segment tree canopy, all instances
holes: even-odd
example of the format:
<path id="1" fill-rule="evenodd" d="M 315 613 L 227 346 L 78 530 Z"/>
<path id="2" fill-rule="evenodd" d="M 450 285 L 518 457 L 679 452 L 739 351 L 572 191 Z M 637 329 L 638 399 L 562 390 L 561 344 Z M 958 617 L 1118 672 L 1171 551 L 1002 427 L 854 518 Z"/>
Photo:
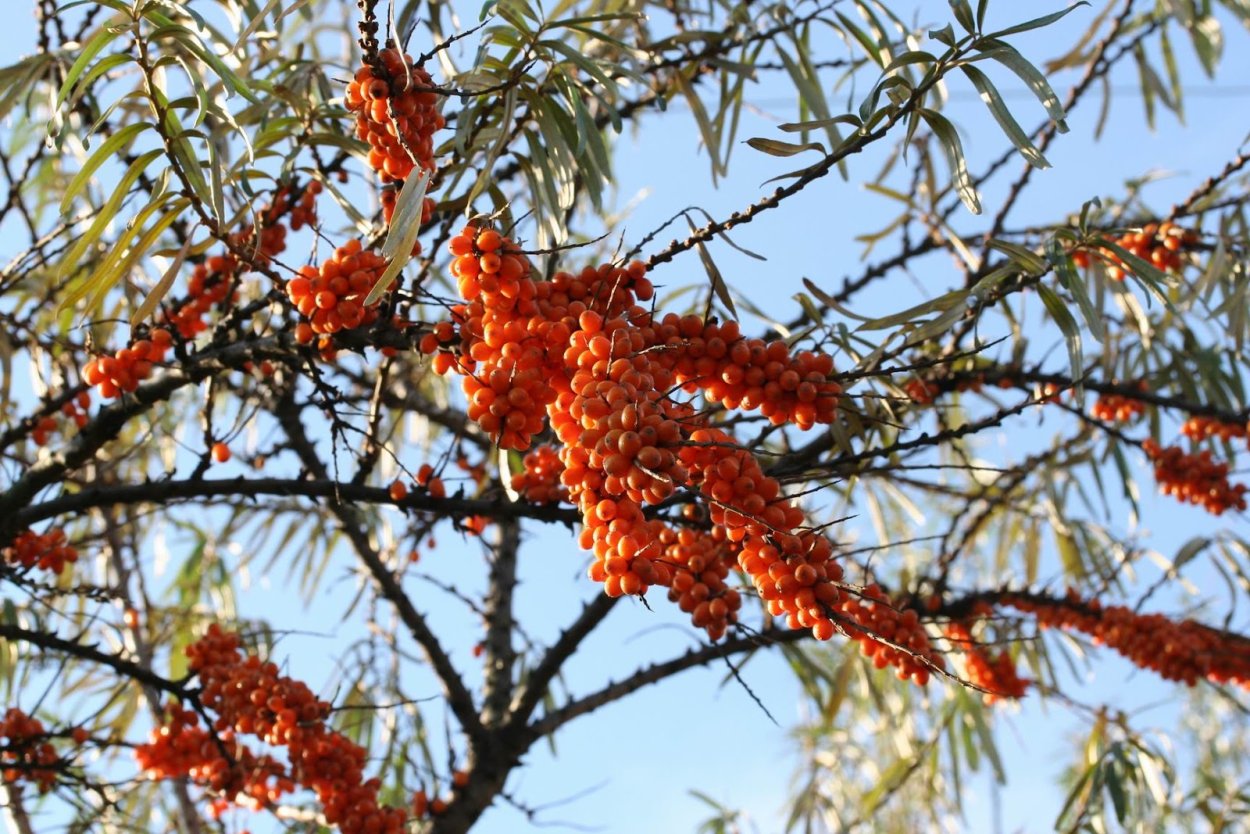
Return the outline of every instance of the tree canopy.
<path id="1" fill-rule="evenodd" d="M 1145 130 L 1184 119 L 1195 79 L 1225 80 L 1250 27 L 1246 0 L 1098 0 L 1077 5 L 839 0 L 681 3 L 501 0 L 478 7 L 402 0 L 36 0 L 33 38 L 0 76 L 0 572 L 1 812 L 16 831 L 463 832 L 510 808 L 519 826 L 549 822 L 521 776 L 569 724 L 603 722 L 602 777 L 617 743 L 645 745 L 650 728 L 608 721 L 614 705 L 698 669 L 714 669 L 753 706 L 737 720 L 771 722 L 778 706 L 752 688 L 755 659 L 775 656 L 803 699 L 786 813 L 756 824 L 765 831 L 963 831 L 972 772 L 1007 778 L 997 740 L 1016 705 L 1046 704 L 1083 728 L 1048 820 L 1057 831 L 1232 831 L 1247 813 L 1250 549 L 1244 534 L 1250 402 L 1246 389 L 1250 158 L 1242 119 L 1227 147 L 1192 149 L 1163 200 L 1154 170 L 1037 195 L 1066 147 L 1091 148 L 1110 124 Z M 1201 717 L 1159 728 L 1083 678 L 1122 681 L 1127 663 L 1144 689 Z M 699 792 L 708 832 L 747 830 L 741 809 Z M 697 141 L 700 168 L 671 164 L 637 149 Z M 609 621 L 629 635 L 659 631 L 641 647 L 594 649 Z M 659 760 L 652 795 L 700 790 Z M 658 196 L 634 195 L 652 177 L 670 177 Z"/>

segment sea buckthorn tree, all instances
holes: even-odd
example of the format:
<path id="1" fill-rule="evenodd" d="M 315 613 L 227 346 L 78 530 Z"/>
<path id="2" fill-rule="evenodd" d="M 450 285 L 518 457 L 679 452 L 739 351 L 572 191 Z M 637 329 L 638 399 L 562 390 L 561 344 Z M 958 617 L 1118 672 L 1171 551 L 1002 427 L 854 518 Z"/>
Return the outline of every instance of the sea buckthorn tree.
<path id="1" fill-rule="evenodd" d="M 1079 738 L 1050 812 L 1059 830 L 1227 830 L 1247 813 L 1250 552 L 1245 535 L 1247 260 L 1245 101 L 1205 114 L 1170 159 L 1144 158 L 1135 139 L 1193 116 L 1191 90 L 1237 93 L 1250 8 L 1244 0 L 1098 0 L 1082 4 L 830 0 L 425 4 L 401 0 L 31 0 L 0 70 L 0 583 L 1 813 L 14 831 L 341 831 L 347 834 L 513 830 L 549 822 L 556 789 L 524 777 L 548 765 L 569 725 L 597 726 L 591 780 L 634 755 L 655 777 L 577 812 L 581 823 L 657 831 L 644 813 L 760 756 L 738 733 L 745 724 L 800 721 L 792 794 L 753 812 L 761 830 L 963 831 L 973 771 L 1008 777 L 998 731 L 1040 705 L 1065 715 Z M 619 718 L 651 683 L 666 691 L 695 676 L 678 700 Z M 741 808 L 698 793 L 713 809 L 703 831 L 741 830 Z M 646 761 L 646 750 L 670 732 L 688 739 L 680 756 Z M 1170 706 L 1167 719 L 1134 711 L 1140 691 Z M 721 684 L 745 697 L 728 705 L 714 697 Z"/>

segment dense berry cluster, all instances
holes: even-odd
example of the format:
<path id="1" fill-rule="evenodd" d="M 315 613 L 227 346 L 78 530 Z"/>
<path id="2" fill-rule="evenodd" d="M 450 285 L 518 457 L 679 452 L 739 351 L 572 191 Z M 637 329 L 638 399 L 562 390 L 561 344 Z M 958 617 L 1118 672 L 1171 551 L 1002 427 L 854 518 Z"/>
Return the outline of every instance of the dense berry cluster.
<path id="1" fill-rule="evenodd" d="M 916 610 L 898 607 L 876 583 L 865 586 L 858 595 L 844 594 L 840 615 L 840 627 L 850 637 L 860 643 L 862 653 L 872 660 L 876 668 L 896 667 L 899 679 L 911 679 L 921 686 L 927 683 L 933 670 L 946 671 L 946 660 L 932 645 Z"/>
<path id="2" fill-rule="evenodd" d="M 56 783 L 59 758 L 47 738 L 42 722 L 28 715 L 16 707 L 11 707 L 5 713 L 0 723 L 0 738 L 4 743 L 0 748 L 0 774 L 7 785 L 16 785 L 22 782 L 33 782 L 42 794 L 48 792 Z"/>
<path id="3" fill-rule="evenodd" d="M 649 521 L 649 525 L 659 544 L 659 561 L 670 568 L 672 575 L 668 593 L 669 600 L 676 603 L 683 612 L 690 614 L 692 624 L 707 631 L 710 637 L 717 640 L 737 619 L 742 602 L 740 593 L 726 583 L 732 568 L 736 566 L 738 547 L 729 540 L 724 528 L 714 527 L 706 530 L 692 527 L 673 528 L 656 521 Z M 700 522 L 700 508 L 688 504 L 683 513 L 693 522 Z"/>
<path id="4" fill-rule="evenodd" d="M 348 110 L 356 114 L 356 134 L 369 145 L 368 165 L 380 174 L 383 182 L 403 181 L 418 167 L 433 173 L 435 167 L 434 160 L 433 134 L 446 123 L 438 111 L 439 97 L 433 90 L 432 77 L 423 67 L 414 65 L 412 57 L 393 47 L 379 52 L 376 66 L 363 65 L 347 87 L 345 102 Z"/>
<path id="5" fill-rule="evenodd" d="M 1243 423 L 1232 423 L 1205 416 L 1194 416 L 1187 419 L 1181 428 L 1181 433 L 1192 440 L 1198 442 L 1211 438 L 1217 438 L 1225 442 L 1235 439 L 1244 439 L 1250 436 L 1250 426 Z"/>
<path id="6" fill-rule="evenodd" d="M 152 731 L 149 741 L 135 747 L 136 762 L 150 779 L 174 779 L 187 778 L 219 795 L 209 809 L 216 817 L 230 803 L 257 809 L 270 806 L 295 789 L 295 785 L 280 762 L 267 755 L 258 755 L 239 741 L 233 730 L 227 729 L 211 732 L 199 725 L 199 717 L 194 711 L 176 706 L 169 706 L 165 724 Z"/>
<path id="7" fill-rule="evenodd" d="M 83 379 L 88 385 L 97 386 L 102 397 L 109 399 L 118 397 L 124 392 L 134 392 L 141 382 L 151 376 L 156 363 L 163 362 L 172 342 L 170 332 L 162 328 L 154 328 L 148 338 L 135 340 L 129 347 L 120 349 L 112 356 L 99 357 L 89 361 L 83 369 Z"/>
<path id="8" fill-rule="evenodd" d="M 1004 699 L 1019 699 L 1026 694 L 1030 681 L 1019 676 L 1015 663 L 1008 652 L 1004 650 L 991 657 L 973 638 L 969 626 L 959 622 L 951 622 L 946 628 L 946 633 L 953 646 L 963 652 L 965 669 L 969 682 L 983 690 L 984 703 L 991 704 Z"/>
<path id="9" fill-rule="evenodd" d="M 1146 410 L 1146 403 L 1131 397 L 1110 393 L 1100 395 L 1091 409 L 1091 414 L 1094 418 L 1108 422 L 1132 422 L 1144 414 Z"/>
<path id="10" fill-rule="evenodd" d="M 318 267 L 307 265 L 300 268 L 299 274 L 286 284 L 287 295 L 298 310 L 310 322 L 303 328 L 297 328 L 297 339 L 303 343 L 311 342 L 313 334 L 330 334 L 370 324 L 377 320 L 377 308 L 380 302 L 366 306 L 364 301 L 386 267 L 386 260 L 379 254 L 363 249 L 359 240 L 353 240 L 335 250 L 334 254 Z"/>
<path id="11" fill-rule="evenodd" d="M 841 627 L 881 666 L 897 665 L 901 676 L 923 681 L 940 662 L 914 612 L 900 612 L 874 587 L 857 600 L 841 591 L 842 574 L 826 536 L 803 528 L 804 513 L 731 435 L 711 427 L 692 405 L 674 400 L 673 392 L 702 393 L 706 401 L 728 408 L 757 410 L 772 422 L 805 428 L 834 421 L 839 390 L 829 356 L 808 352 L 793 354 L 785 343 L 743 338 L 735 322 L 720 323 L 695 316 L 654 315 L 639 304 L 654 294 L 643 265 L 588 267 L 577 274 L 559 272 L 549 281 L 535 282 L 522 252 L 496 232 L 470 225 L 452 240 L 453 268 L 466 303 L 452 308 L 452 330 L 440 325 L 422 340 L 423 352 L 436 354 L 435 369 L 464 373 L 470 415 L 506 449 L 525 449 L 548 422 L 560 442 L 561 482 L 584 519 L 578 543 L 593 554 L 588 574 L 612 596 L 641 594 L 658 584 L 715 639 L 735 620 L 741 597 L 724 581 L 735 566 L 747 574 L 774 616 L 783 616 L 791 628 L 810 628 L 819 639 L 829 639 Z M 671 529 L 646 517 L 643 507 L 667 500 L 679 487 L 697 490 L 705 500 L 712 533 Z"/>
<path id="12" fill-rule="evenodd" d="M 1195 232 L 1181 228 L 1170 222 L 1152 223 L 1143 226 L 1140 231 L 1127 233 L 1115 239 L 1114 243 L 1132 254 L 1149 262 L 1161 270 L 1179 271 L 1183 265 L 1183 256 L 1186 250 L 1191 248 L 1199 241 Z M 1073 263 L 1083 268 L 1089 266 L 1093 256 L 1107 264 L 1107 275 L 1114 280 L 1123 280 L 1126 274 L 1133 270 L 1112 250 L 1100 247 L 1094 250 L 1078 250 L 1073 253 Z"/>
<path id="13" fill-rule="evenodd" d="M 1097 600 L 1083 600 L 1071 590 L 1065 599 L 1053 599 L 1036 595 L 1014 594 L 1001 598 L 1003 604 L 1032 615 L 1042 627 L 1074 630 L 1090 635 L 1096 644 L 1103 645 L 1121 654 L 1138 667 L 1154 671 L 1165 679 L 1183 682 L 1191 686 L 1203 679 L 1219 684 L 1232 683 L 1243 688 L 1250 688 L 1250 641 L 1203 625 L 1193 620 L 1174 621 L 1160 614 L 1140 614 L 1125 606 L 1104 606 Z"/>
<path id="14" fill-rule="evenodd" d="M 1245 511 L 1247 485 L 1229 483 L 1229 463 L 1214 461 L 1210 452 L 1205 450 L 1198 453 L 1187 453 L 1175 446 L 1162 447 L 1151 437 L 1143 442 L 1143 449 L 1154 464 L 1154 475 L 1161 491 L 1183 502 L 1202 506 L 1210 513 L 1219 515 L 1230 509 Z"/>
<path id="15" fill-rule="evenodd" d="M 539 504 L 551 504 L 569 501 L 568 491 L 559 480 L 565 468 L 555 448 L 548 445 L 534 447 L 526 455 L 523 462 L 524 467 L 523 471 L 513 474 L 511 480 L 511 487 L 528 501 Z"/>
<path id="16" fill-rule="evenodd" d="M 0 555 L 7 564 L 30 568 L 35 567 L 56 574 L 61 573 L 65 566 L 76 562 L 78 557 L 77 549 L 68 544 L 65 533 L 60 528 L 52 528 L 48 532 L 41 534 L 28 530 L 22 531 L 15 537 L 10 545 L 0 550 Z"/>
<path id="17" fill-rule="evenodd" d="M 198 676 L 202 685 L 201 702 L 206 709 L 217 714 L 212 730 L 220 737 L 233 738 L 237 735 L 255 735 L 270 745 L 287 747 L 290 771 L 283 775 L 279 767 L 267 758 L 235 759 L 235 769 L 222 770 L 220 765 L 202 765 L 204 775 L 218 775 L 225 790 L 241 791 L 259 801 L 272 801 L 273 797 L 298 784 L 314 792 L 323 807 L 325 820 L 347 834 L 400 834 L 406 817 L 404 809 L 382 807 L 378 804 L 379 780 L 364 780 L 365 750 L 325 724 L 330 705 L 317 699 L 304 683 L 279 675 L 275 665 L 241 653 L 238 637 L 212 625 L 207 635 L 187 648 L 190 671 Z M 194 727 L 181 712 L 179 733 Z M 155 755 L 155 747 L 143 748 L 145 755 Z M 182 745 L 169 745 L 171 750 L 183 750 Z M 237 770 L 243 781 L 235 782 Z"/>

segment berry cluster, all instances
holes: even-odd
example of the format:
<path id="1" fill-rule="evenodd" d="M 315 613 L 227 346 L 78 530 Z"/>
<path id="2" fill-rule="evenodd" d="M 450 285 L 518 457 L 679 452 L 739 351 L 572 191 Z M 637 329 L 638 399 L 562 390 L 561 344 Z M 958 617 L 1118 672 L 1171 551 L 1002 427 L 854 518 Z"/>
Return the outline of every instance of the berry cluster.
<path id="1" fill-rule="evenodd" d="M 1205 450 L 1198 453 L 1187 453 L 1175 446 L 1162 447 L 1151 437 L 1143 442 L 1142 448 L 1154 464 L 1154 475 L 1161 491 L 1183 502 L 1202 506 L 1210 513 L 1219 515 L 1230 509 L 1246 510 L 1246 484 L 1230 484 L 1228 463 L 1214 461 L 1210 452 Z"/>
<path id="2" fill-rule="evenodd" d="M 1140 231 L 1127 233 L 1117 238 L 1114 243 L 1132 254 L 1149 262 L 1161 270 L 1178 271 L 1183 267 L 1183 254 L 1198 242 L 1198 235 L 1192 231 L 1183 229 L 1170 222 L 1158 223 L 1145 224 Z M 1094 250 L 1078 250 L 1072 253 L 1073 261 L 1077 266 L 1084 268 L 1089 266 L 1092 255 L 1106 263 L 1108 276 L 1114 280 L 1122 280 L 1132 270 L 1122 259 L 1111 250 L 1100 247 Z"/>
<path id="3" fill-rule="evenodd" d="M 192 710 L 170 705 L 165 723 L 153 731 L 148 742 L 135 747 L 136 762 L 149 778 L 158 780 L 187 778 L 219 795 L 219 800 L 210 806 L 212 816 L 219 816 L 228 803 L 246 806 L 254 810 L 270 806 L 295 789 L 295 784 L 282 764 L 268 755 L 258 755 L 239 741 L 232 730 L 226 729 L 213 733 L 199 726 L 199 716 Z"/>
<path id="4" fill-rule="evenodd" d="M 1110 393 L 1100 395 L 1091 409 L 1091 414 L 1094 418 L 1108 422 L 1117 422 L 1126 423 L 1134 421 L 1143 415 L 1146 410 L 1146 403 L 1131 397 Z"/>
<path id="5" fill-rule="evenodd" d="M 560 478 L 565 468 L 555 448 L 548 445 L 534 447 L 525 455 L 523 471 L 512 475 L 511 487 L 528 501 L 537 504 L 553 504 L 569 501 L 568 489 L 562 485 Z"/>
<path id="6" fill-rule="evenodd" d="M 829 639 L 842 626 L 880 666 L 897 665 L 901 675 L 923 682 L 940 662 L 914 612 L 899 612 L 874 585 L 859 600 L 845 596 L 829 540 L 815 531 L 801 529 L 804 513 L 731 435 L 709 426 L 690 404 L 673 400 L 672 392 L 698 393 L 723 407 L 758 410 L 772 422 L 806 428 L 834 421 L 839 390 L 829 357 L 805 351 L 792 356 L 787 344 L 743 338 L 735 324 L 671 315 L 656 318 L 639 304 L 654 294 L 643 265 L 587 267 L 578 274 L 559 272 L 549 281 L 535 282 L 520 250 L 496 232 L 470 225 L 452 240 L 453 269 L 467 303 L 452 307 L 452 331 L 440 325 L 422 340 L 422 351 L 435 356 L 435 370 L 464 373 L 471 416 L 505 448 L 525 449 L 547 421 L 560 442 L 561 480 L 584 520 L 578 543 L 594 555 L 587 574 L 613 596 L 641 594 L 658 584 L 715 639 L 735 620 L 741 597 L 724 583 L 734 564 L 747 573 L 775 617 L 784 615 L 790 628 L 811 628 L 816 638 Z M 643 506 L 659 504 L 681 487 L 695 488 L 706 499 L 713 534 L 671 530 L 645 517 Z"/>
<path id="7" fill-rule="evenodd" d="M 301 267 L 298 275 L 286 284 L 287 295 L 302 315 L 311 321 L 297 328 L 297 339 L 302 343 L 310 343 L 313 334 L 329 334 L 370 324 L 377 320 L 377 304 L 366 306 L 364 300 L 386 267 L 386 261 L 381 255 L 363 249 L 359 240 L 352 240 L 340 248 L 318 268 L 310 265 Z"/>
<path id="8" fill-rule="evenodd" d="M 112 357 L 106 356 L 90 360 L 83 369 L 83 379 L 88 385 L 97 386 L 102 397 L 109 399 L 118 397 L 124 392 L 134 392 L 141 382 L 151 376 L 155 364 L 163 362 L 173 340 L 168 330 L 154 328 L 148 338 L 135 340 L 129 347 L 118 350 Z"/>
<path id="9" fill-rule="evenodd" d="M 832 358 L 827 355 L 804 351 L 792 357 L 785 342 L 742 338 L 736 322 L 704 322 L 699 316 L 666 314 L 655 327 L 654 345 L 661 347 L 657 361 L 669 365 L 676 383 L 689 393 L 701 390 L 706 398 L 729 409 L 757 410 L 774 425 L 792 424 L 803 430 L 832 422 L 841 386 L 828 378 L 833 368 Z"/>
<path id="10" fill-rule="evenodd" d="M 1019 699 L 1026 694 L 1030 681 L 1019 676 L 1014 662 L 1007 651 L 1001 651 L 991 658 L 973 638 L 968 626 L 959 622 L 951 622 L 946 628 L 946 633 L 952 644 L 963 652 L 966 672 L 969 682 L 983 690 L 985 704 L 991 704 L 1004 699 Z"/>
<path id="11" fill-rule="evenodd" d="M 210 257 L 204 262 L 195 265 L 188 283 L 188 294 L 185 300 L 166 313 L 168 320 L 183 339 L 193 339 L 208 328 L 204 317 L 217 305 L 234 304 L 238 299 L 236 275 L 238 268 L 237 260 L 231 255 L 216 255 Z"/>
<path id="12" fill-rule="evenodd" d="M 423 67 L 414 65 L 412 57 L 393 47 L 379 52 L 376 66 L 363 65 L 347 87 L 345 103 L 348 110 L 356 114 L 356 134 L 369 145 L 368 165 L 380 174 L 383 182 L 403 181 L 418 167 L 434 173 L 433 133 L 446 125 L 444 119 L 438 111 L 439 97 L 433 90 L 432 77 Z"/>
<path id="13" fill-rule="evenodd" d="M 1209 438 L 1216 438 L 1226 442 L 1236 438 L 1242 439 L 1250 437 L 1250 425 L 1238 423 L 1231 423 L 1204 416 L 1194 416 L 1187 419 L 1181 428 L 1181 433 L 1195 442 L 1200 442 Z"/>
<path id="14" fill-rule="evenodd" d="M 672 577 L 667 597 L 683 611 L 690 614 L 692 625 L 706 630 L 710 637 L 717 640 L 737 619 L 742 602 L 740 593 L 725 582 L 736 563 L 738 550 L 723 528 L 713 527 L 707 530 L 688 527 L 674 529 L 656 521 L 650 521 L 660 548 L 660 561 L 672 569 Z M 683 512 L 690 521 L 701 521 L 701 509 L 694 505 L 687 505 Z"/>
<path id="15" fill-rule="evenodd" d="M 415 480 L 415 484 L 418 488 L 425 489 L 432 497 L 441 499 L 446 497 L 446 488 L 444 480 L 435 474 L 433 467 L 426 462 L 419 467 Z"/>
<path id="16" fill-rule="evenodd" d="M 1075 630 L 1091 636 L 1095 643 L 1116 651 L 1138 667 L 1154 671 L 1166 680 L 1179 681 L 1191 686 L 1203 679 L 1219 684 L 1230 683 L 1250 690 L 1250 642 L 1191 620 L 1174 621 L 1160 614 L 1140 614 L 1125 606 L 1104 606 L 1097 600 L 1085 600 L 1070 590 L 1065 598 L 1056 599 L 1034 594 L 1010 594 L 1001 599 L 1001 603 L 1034 616 L 1041 627 Z"/>
<path id="17" fill-rule="evenodd" d="M 0 749 L 0 774 L 6 784 L 15 785 L 24 781 L 34 782 L 42 794 L 48 792 L 56 783 L 59 759 L 51 744 L 46 741 L 46 734 L 42 722 L 28 715 L 16 707 L 10 707 L 0 722 L 0 738 L 6 742 Z"/>
<path id="18" fill-rule="evenodd" d="M 545 407 L 555 399 L 555 391 L 548 382 L 551 373 L 541 341 L 530 331 L 538 319 L 534 311 L 535 285 L 531 279 L 529 262 L 516 246 L 493 230 L 480 230 L 471 224 L 450 240 L 450 251 L 456 256 L 451 266 L 466 304 L 453 307 L 453 314 L 460 322 L 460 358 L 455 362 L 464 373 L 463 388 L 468 404 L 468 414 L 504 449 L 528 449 L 532 436 L 543 429 Z M 450 370 L 450 363 L 436 364 L 436 369 Z M 435 336 L 448 335 L 445 328 L 436 328 Z M 433 346 L 425 339 L 425 350 Z"/>
<path id="19" fill-rule="evenodd" d="M 275 665 L 241 653 L 239 638 L 213 625 L 205 636 L 187 648 L 190 671 L 198 676 L 202 685 L 201 702 L 205 708 L 217 714 L 212 730 L 220 734 L 254 735 L 273 746 L 287 747 L 290 773 L 283 777 L 269 759 L 238 760 L 243 774 L 254 774 L 261 779 L 235 784 L 229 770 L 222 773 L 223 786 L 250 788 L 249 795 L 256 799 L 263 788 L 265 801 L 297 784 L 313 791 L 323 806 L 326 821 L 348 834 L 398 834 L 403 830 L 405 810 L 378 805 L 379 780 L 363 778 L 366 751 L 325 724 L 330 705 L 321 701 L 301 682 L 279 675 Z"/>
<path id="20" fill-rule="evenodd" d="M 74 398 L 64 403 L 60 409 L 61 415 L 74 423 L 77 428 L 82 429 L 89 420 L 86 409 L 90 407 L 91 401 L 90 392 L 81 390 Z M 48 414 L 37 420 L 31 433 L 31 438 L 36 445 L 41 447 L 46 445 L 54 432 L 60 431 L 61 425 L 54 415 Z"/>
<path id="21" fill-rule="evenodd" d="M 915 377 L 904 385 L 904 392 L 912 401 L 919 405 L 927 405 L 932 404 L 941 392 L 941 388 L 934 382 Z"/>
<path id="22" fill-rule="evenodd" d="M 77 550 L 67 543 L 67 537 L 61 529 L 54 528 L 42 534 L 27 530 L 20 533 L 15 537 L 10 545 L 0 550 L 0 555 L 5 563 L 26 568 L 36 567 L 59 575 L 66 565 L 76 562 L 78 557 Z"/>
<path id="23" fill-rule="evenodd" d="M 850 637 L 860 643 L 862 653 L 871 660 L 876 668 L 896 667 L 898 677 L 903 680 L 910 679 L 922 686 L 927 683 L 933 670 L 941 672 L 946 670 L 946 660 L 932 645 L 916 610 L 909 608 L 902 608 L 889 598 L 879 586 L 874 583 L 864 587 L 857 597 L 845 595 L 840 614 L 850 623 L 843 623 L 842 628 Z"/>

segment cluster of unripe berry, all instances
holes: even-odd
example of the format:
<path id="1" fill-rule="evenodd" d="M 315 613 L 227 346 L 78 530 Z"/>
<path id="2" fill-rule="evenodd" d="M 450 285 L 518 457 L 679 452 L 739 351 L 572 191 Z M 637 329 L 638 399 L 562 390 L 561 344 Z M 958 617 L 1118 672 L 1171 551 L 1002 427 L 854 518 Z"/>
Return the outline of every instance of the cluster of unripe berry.
<path id="1" fill-rule="evenodd" d="M 1195 442 L 1199 442 L 1211 438 L 1216 438 L 1225 442 L 1235 439 L 1244 439 L 1250 436 L 1250 428 L 1247 424 L 1226 422 L 1218 419 L 1199 415 L 1188 418 L 1181 427 L 1181 433 Z"/>
<path id="2" fill-rule="evenodd" d="M 1154 465 L 1154 476 L 1162 492 L 1184 502 L 1201 506 L 1212 514 L 1219 515 L 1230 509 L 1246 510 L 1246 484 L 1231 484 L 1228 477 L 1230 467 L 1227 462 L 1215 462 L 1207 449 L 1197 453 L 1187 453 L 1175 446 L 1162 447 L 1152 438 L 1147 438 L 1141 446 Z"/>
<path id="3" fill-rule="evenodd" d="M 10 707 L 0 721 L 0 739 L 5 742 L 0 748 L 0 772 L 6 785 L 16 786 L 23 782 L 30 782 L 36 785 L 41 794 L 48 792 L 56 783 L 59 758 L 49 742 L 42 722 L 16 707 Z"/>
<path id="4" fill-rule="evenodd" d="M 555 448 L 549 445 L 541 445 L 534 448 L 525 455 L 523 462 L 523 470 L 512 475 L 511 488 L 531 503 L 540 504 L 553 504 L 569 501 L 568 489 L 560 482 L 564 467 Z"/>
<path id="5" fill-rule="evenodd" d="M 1000 599 L 1002 604 L 1032 615 L 1043 628 L 1057 628 L 1077 631 L 1090 635 L 1095 643 L 1116 651 L 1138 667 L 1154 671 L 1166 680 L 1179 681 L 1191 686 L 1203 679 L 1219 684 L 1231 683 L 1243 688 L 1250 688 L 1250 641 L 1209 627 L 1192 620 L 1174 621 L 1160 614 L 1142 614 L 1124 606 L 1104 606 L 1096 599 L 1084 600 L 1072 590 L 1064 599 L 1053 599 L 1037 595 L 1009 594 Z"/>
<path id="6" fill-rule="evenodd" d="M 74 423 L 77 428 L 81 429 L 86 425 L 89 419 L 86 410 L 90 407 L 91 397 L 89 391 L 80 391 L 74 398 L 65 402 L 60 409 L 62 417 Z M 31 432 L 31 439 L 36 445 L 41 447 L 47 444 L 52 434 L 61 430 L 61 424 L 54 415 L 47 414 L 36 421 Z"/>
<path id="7" fill-rule="evenodd" d="M 970 629 L 965 623 L 952 621 L 945 629 L 948 638 L 955 648 L 963 652 L 964 665 L 969 682 L 983 691 L 983 699 L 987 705 L 1006 699 L 1019 699 L 1025 695 L 1031 681 L 1019 676 L 1015 663 L 1007 651 L 1003 650 L 992 657 L 974 640 Z"/>
<path id="8" fill-rule="evenodd" d="M 237 635 L 225 632 L 214 624 L 205 636 L 186 649 L 190 670 L 201 681 L 200 701 L 206 710 L 216 713 L 212 738 L 202 735 L 186 711 L 176 712 L 176 720 L 139 751 L 146 769 L 159 773 L 198 775 L 201 781 L 227 794 L 222 798 L 233 803 L 240 790 L 254 801 L 267 802 L 298 785 L 311 790 L 322 805 L 326 821 L 347 834 L 401 834 L 407 816 L 404 809 L 379 806 L 380 780 L 363 778 L 367 751 L 326 725 L 330 705 L 317 699 L 304 683 L 280 675 L 277 667 L 253 655 L 243 656 Z M 270 745 L 287 747 L 289 768 L 285 770 L 271 759 L 243 756 L 221 767 L 218 740 L 232 739 L 238 735 L 255 735 Z M 199 742 L 199 759 L 194 772 L 189 768 L 195 742 Z M 189 742 L 165 742 L 191 731 Z"/>
<path id="9" fill-rule="evenodd" d="M 1179 271 L 1183 265 L 1183 254 L 1198 242 L 1198 235 L 1190 230 L 1183 229 L 1170 222 L 1156 223 L 1145 224 L 1140 231 L 1127 233 L 1117 238 L 1114 243 L 1134 255 L 1149 262 L 1160 270 Z M 1093 250 L 1080 249 L 1072 253 L 1073 261 L 1078 267 L 1087 268 L 1094 257 L 1106 263 L 1108 276 L 1114 280 L 1121 280 L 1132 270 L 1114 251 L 1100 247 Z"/>
<path id="10" fill-rule="evenodd" d="M 89 385 L 96 386 L 101 396 L 107 399 L 119 397 L 124 392 L 134 392 L 142 381 L 150 377 L 156 364 L 163 362 L 172 342 L 172 337 L 168 330 L 161 328 L 153 328 L 148 337 L 136 340 L 128 347 L 116 351 L 113 356 L 98 357 L 89 361 L 83 368 L 83 379 Z"/>
<path id="11" fill-rule="evenodd" d="M 1125 423 L 1134 421 L 1146 412 L 1146 402 L 1127 396 L 1111 393 L 1107 393 L 1100 396 L 1091 408 L 1091 414 L 1094 418 L 1108 422 L 1118 422 Z M 1138 386 L 1144 391 L 1146 387 L 1144 382 Z"/>
<path id="12" fill-rule="evenodd" d="M 440 98 L 434 90 L 431 76 L 423 67 L 414 65 L 412 57 L 393 47 L 378 52 L 376 63 L 362 65 L 347 87 L 345 103 L 348 110 L 356 114 L 356 134 L 369 145 L 368 165 L 380 174 L 383 182 L 404 181 L 418 167 L 434 173 L 433 133 L 446 124 L 438 109 Z"/>
<path id="13" fill-rule="evenodd" d="M 334 254 L 318 267 L 306 264 L 286 285 L 287 295 L 303 317 L 309 319 L 297 326 L 296 337 L 301 344 L 311 342 L 314 334 L 331 334 L 371 324 L 377 320 L 377 308 L 381 301 L 366 306 L 364 301 L 386 267 L 386 260 L 379 254 L 363 249 L 359 240 L 352 240 L 335 250 Z"/>
<path id="14" fill-rule="evenodd" d="M 15 536 L 10 545 L 0 550 L 0 555 L 5 563 L 26 568 L 38 568 L 58 575 L 68 565 L 77 561 L 78 553 L 74 547 L 68 544 L 64 531 L 58 528 L 53 528 L 42 534 L 29 530 L 22 531 Z"/>

